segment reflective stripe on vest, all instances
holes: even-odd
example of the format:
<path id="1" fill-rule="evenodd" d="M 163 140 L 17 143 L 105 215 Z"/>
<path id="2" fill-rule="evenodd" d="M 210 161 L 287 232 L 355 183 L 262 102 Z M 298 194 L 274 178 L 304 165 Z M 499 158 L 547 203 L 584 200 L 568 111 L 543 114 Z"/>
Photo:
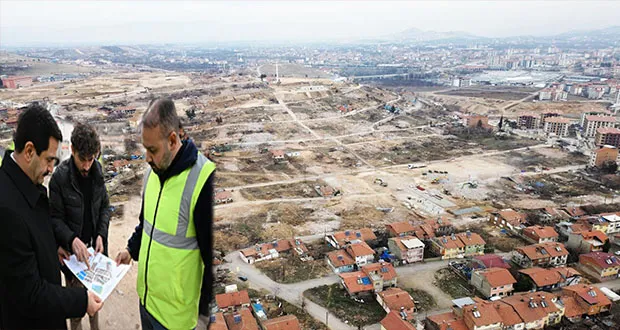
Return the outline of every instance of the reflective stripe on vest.
<path id="1" fill-rule="evenodd" d="M 204 266 L 197 242 L 193 214 L 198 198 L 207 180 L 216 166 L 200 153 L 195 164 L 181 173 L 166 180 L 162 187 L 157 175 L 151 175 L 150 168 L 145 177 L 143 196 L 143 212 L 144 218 L 142 239 L 138 267 L 137 289 L 140 301 L 150 314 L 168 329 L 189 329 L 197 327 L 198 309 Z"/>

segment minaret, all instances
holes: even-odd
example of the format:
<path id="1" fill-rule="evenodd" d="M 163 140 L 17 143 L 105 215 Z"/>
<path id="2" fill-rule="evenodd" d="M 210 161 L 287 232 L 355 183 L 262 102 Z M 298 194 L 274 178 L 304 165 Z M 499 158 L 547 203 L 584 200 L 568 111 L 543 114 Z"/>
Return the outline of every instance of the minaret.
<path id="1" fill-rule="evenodd" d="M 276 61 L 276 82 L 277 82 L 281 81 L 279 79 L 279 72 L 278 61 Z"/>

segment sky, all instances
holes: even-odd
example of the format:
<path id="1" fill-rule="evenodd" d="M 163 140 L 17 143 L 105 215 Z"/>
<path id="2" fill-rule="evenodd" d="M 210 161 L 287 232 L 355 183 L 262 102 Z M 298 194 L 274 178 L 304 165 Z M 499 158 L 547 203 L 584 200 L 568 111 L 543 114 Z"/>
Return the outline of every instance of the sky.
<path id="1" fill-rule="evenodd" d="M 206 0 L 188 1 L 58 1 L 0 0 L 0 47 L 43 44 L 47 45 L 79 44 L 212 43 L 246 41 L 287 41 L 291 42 L 344 41 L 385 36 L 413 28 L 438 31 L 461 31 L 488 37 L 502 37 L 520 35 L 552 35 L 574 30 L 587 30 L 619 25 L 620 1 L 470 1 L 280 1 L 210 1 Z"/>

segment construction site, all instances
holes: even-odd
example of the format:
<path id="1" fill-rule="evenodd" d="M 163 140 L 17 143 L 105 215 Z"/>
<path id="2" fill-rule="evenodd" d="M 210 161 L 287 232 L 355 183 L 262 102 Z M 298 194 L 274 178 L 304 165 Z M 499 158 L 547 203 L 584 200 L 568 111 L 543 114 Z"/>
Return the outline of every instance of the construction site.
<path id="1" fill-rule="evenodd" d="M 496 115 L 513 112 L 526 107 L 530 110 L 536 105 L 518 101 L 528 98 L 532 90 L 478 93 L 405 92 L 324 78 L 320 73 L 307 70 L 265 80 L 248 70 L 218 75 L 165 72 L 116 72 L 10 90 L 0 90 L 3 107 L 16 108 L 33 101 L 45 102 L 61 123 L 89 122 L 100 132 L 107 185 L 114 212 L 110 230 L 110 256 L 123 249 L 138 220 L 143 172 L 146 168 L 139 133 L 140 117 L 150 100 L 157 97 L 168 97 L 174 100 L 186 134 L 217 165 L 214 230 L 214 247 L 219 261 L 238 250 L 274 240 L 301 237 L 320 239 L 333 232 L 366 228 L 383 231 L 386 224 L 405 220 L 413 222 L 433 218 L 443 219 L 462 229 L 473 229 L 485 222 L 492 211 L 507 208 L 530 209 L 604 203 L 611 190 L 578 173 L 587 164 L 587 157 L 565 151 L 539 140 L 498 132 L 496 127 L 483 131 L 465 131 L 456 111 Z M 122 328 L 139 323 L 135 289 L 137 267 L 133 267 L 101 312 L 106 329 Z M 324 277 L 328 272 L 324 265 L 308 266 L 282 258 L 276 264 L 257 268 L 279 282 L 290 283 Z M 407 288 L 435 295 L 438 289 L 412 283 Z M 288 268 L 294 276 L 282 281 L 281 269 Z M 446 308 L 449 300 L 444 294 L 439 297 L 439 308 Z M 5 128 L 2 143 L 8 144 L 10 128 Z M 316 254 L 314 259 L 323 263 L 324 251 Z M 587 109 L 599 107 L 599 103 L 587 103 Z M 433 281 L 434 271 L 428 270 L 426 276 Z"/>

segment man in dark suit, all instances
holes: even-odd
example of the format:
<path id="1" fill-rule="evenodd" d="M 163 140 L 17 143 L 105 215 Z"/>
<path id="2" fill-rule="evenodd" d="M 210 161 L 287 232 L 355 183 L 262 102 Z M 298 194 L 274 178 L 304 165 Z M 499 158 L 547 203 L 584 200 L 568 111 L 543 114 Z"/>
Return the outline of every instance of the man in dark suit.
<path id="1" fill-rule="evenodd" d="M 87 313 L 93 316 L 102 306 L 101 300 L 84 288 L 65 288 L 61 287 L 60 264 L 57 253 L 58 249 L 51 223 L 46 189 L 42 185 L 44 179 L 53 169 L 58 160 L 56 156 L 59 142 L 62 141 L 62 135 L 54 119 L 46 109 L 38 105 L 32 105 L 19 116 L 17 129 L 14 136 L 15 152 L 6 152 L 0 172 L 0 254 L 0 329 L 66 329 L 66 318 L 80 317 Z"/>

